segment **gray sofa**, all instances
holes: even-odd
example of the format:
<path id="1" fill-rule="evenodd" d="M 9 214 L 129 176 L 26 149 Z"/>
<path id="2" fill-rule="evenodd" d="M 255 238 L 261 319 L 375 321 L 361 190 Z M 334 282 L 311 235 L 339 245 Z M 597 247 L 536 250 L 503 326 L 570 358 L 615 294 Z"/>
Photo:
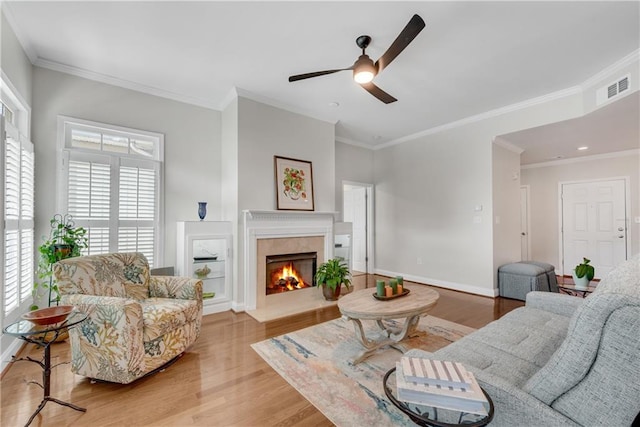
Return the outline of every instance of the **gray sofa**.
<path id="1" fill-rule="evenodd" d="M 525 305 L 452 344 L 434 353 L 411 349 L 407 354 L 441 360 L 453 360 L 462 362 L 474 373 L 479 382 L 491 397 L 495 406 L 495 414 L 491 426 L 577 426 L 630 426 L 640 411 L 640 254 L 620 265 L 602 280 L 593 294 L 584 299 L 566 295 L 544 292 L 529 292 Z"/>

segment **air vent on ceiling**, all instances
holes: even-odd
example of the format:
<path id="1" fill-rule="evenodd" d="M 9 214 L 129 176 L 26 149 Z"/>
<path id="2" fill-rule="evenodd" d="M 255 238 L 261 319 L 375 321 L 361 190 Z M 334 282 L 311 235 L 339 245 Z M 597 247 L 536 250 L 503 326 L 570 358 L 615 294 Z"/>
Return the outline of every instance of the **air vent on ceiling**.
<path id="1" fill-rule="evenodd" d="M 621 94 L 629 89 L 629 74 L 620 79 L 605 86 L 601 88 L 596 91 L 596 101 L 597 105 L 599 105 L 621 95 Z"/>

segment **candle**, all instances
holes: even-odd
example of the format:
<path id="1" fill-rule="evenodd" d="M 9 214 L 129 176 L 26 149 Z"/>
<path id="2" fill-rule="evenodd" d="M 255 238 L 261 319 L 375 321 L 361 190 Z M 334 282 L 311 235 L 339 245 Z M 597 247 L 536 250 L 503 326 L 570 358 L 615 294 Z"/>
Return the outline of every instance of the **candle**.
<path id="1" fill-rule="evenodd" d="M 403 277 L 401 276 L 396 276 L 397 283 L 400 285 L 403 285 Z"/>
<path id="2" fill-rule="evenodd" d="M 393 294 L 393 289 L 389 286 L 385 286 L 385 293 L 386 297 L 391 297 Z"/>
<path id="3" fill-rule="evenodd" d="M 398 284 L 397 287 L 398 294 L 402 294 L 403 292 L 403 286 L 402 284 Z"/>
<path id="4" fill-rule="evenodd" d="M 377 280 L 376 283 L 377 292 L 377 296 L 385 296 L 385 282 L 382 280 Z"/>
<path id="5" fill-rule="evenodd" d="M 398 283 L 396 279 L 391 279 L 389 282 L 390 285 L 392 289 L 394 295 L 398 293 Z"/>

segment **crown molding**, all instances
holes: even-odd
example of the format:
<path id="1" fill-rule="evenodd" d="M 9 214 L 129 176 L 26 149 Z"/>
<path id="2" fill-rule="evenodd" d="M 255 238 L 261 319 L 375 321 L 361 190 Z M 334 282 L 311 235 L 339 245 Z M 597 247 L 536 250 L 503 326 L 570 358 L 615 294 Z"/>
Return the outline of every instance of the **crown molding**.
<path id="1" fill-rule="evenodd" d="M 256 94 L 250 91 L 235 86 L 231 91 L 236 93 L 236 97 L 241 97 L 274 107 L 280 109 L 296 114 L 302 115 L 314 119 L 329 123 L 335 125 L 338 121 L 325 115 L 316 113 L 279 101 L 275 100 L 271 98 Z M 230 102 L 228 94 L 224 101 L 228 103 Z"/>
<path id="2" fill-rule="evenodd" d="M 8 23 L 16 37 L 23 50 L 31 63 L 31 65 L 35 63 L 38 57 L 37 53 L 35 49 L 29 39 L 26 35 L 20 28 L 17 24 L 16 20 L 10 7 L 8 3 L 0 1 L 0 7 Z"/>
<path id="3" fill-rule="evenodd" d="M 638 49 L 608 67 L 586 80 L 580 85 L 583 91 L 605 80 L 613 79 L 615 74 L 619 73 L 623 69 L 640 60 L 640 49 Z"/>
<path id="4" fill-rule="evenodd" d="M 399 138 L 374 147 L 375 150 L 386 148 L 425 136 L 434 134 L 484 120 L 538 105 L 555 100 L 582 93 L 581 86 L 575 86 L 562 90 L 528 100 L 485 112 L 477 115 L 471 116 L 452 122 Z"/>
<path id="5" fill-rule="evenodd" d="M 607 159 L 640 155 L 640 149 L 631 149 L 622 151 L 607 153 L 564 159 L 550 161 L 523 165 L 521 166 L 521 170 L 533 169 L 547 167 L 558 166 L 577 163 Z"/>
<path id="6" fill-rule="evenodd" d="M 495 137 L 497 138 L 494 138 L 493 143 L 501 147 L 506 149 L 519 155 L 523 153 L 524 149 L 521 148 L 510 142 L 503 139 L 499 137 Z"/>
<path id="7" fill-rule="evenodd" d="M 336 136 L 335 139 L 338 143 L 339 142 L 357 147 L 372 150 L 374 150 L 374 147 L 368 144 L 342 137 Z"/>
<path id="8" fill-rule="evenodd" d="M 34 64 L 36 66 L 68 74 L 111 85 L 120 87 L 147 94 L 169 99 L 180 102 L 215 110 L 217 106 L 205 99 L 188 96 L 145 85 L 139 83 L 118 78 L 68 65 L 63 64 L 56 62 L 38 58 Z"/>

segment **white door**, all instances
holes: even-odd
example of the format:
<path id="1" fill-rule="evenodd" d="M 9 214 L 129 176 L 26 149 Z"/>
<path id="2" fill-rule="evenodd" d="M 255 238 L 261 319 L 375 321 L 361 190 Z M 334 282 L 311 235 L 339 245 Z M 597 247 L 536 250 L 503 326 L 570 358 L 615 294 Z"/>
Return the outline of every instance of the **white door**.
<path id="1" fill-rule="evenodd" d="M 343 207 L 344 221 L 352 223 L 353 227 L 352 248 L 353 253 L 352 267 L 354 271 L 367 272 L 367 191 L 366 187 L 351 185 L 344 185 L 343 192 Z"/>
<path id="2" fill-rule="evenodd" d="M 595 275 L 599 278 L 604 278 L 614 266 L 626 259 L 627 237 L 626 229 L 627 223 L 625 201 L 625 180 L 615 180 L 565 184 L 561 184 L 562 219 L 563 273 L 567 275 L 582 261 L 583 257 L 590 259 L 592 264 L 595 268 Z"/>
<path id="3" fill-rule="evenodd" d="M 521 186 L 520 191 L 520 214 L 521 236 L 521 260 L 525 261 L 530 259 L 529 250 L 529 186 Z"/>

